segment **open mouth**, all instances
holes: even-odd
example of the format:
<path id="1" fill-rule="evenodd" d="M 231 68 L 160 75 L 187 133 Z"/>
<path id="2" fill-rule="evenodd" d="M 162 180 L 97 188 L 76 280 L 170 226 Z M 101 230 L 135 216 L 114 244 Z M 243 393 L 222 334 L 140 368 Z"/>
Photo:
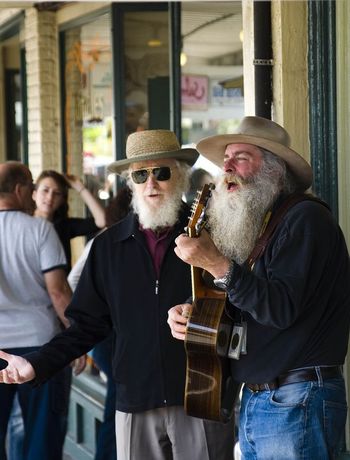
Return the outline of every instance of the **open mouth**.
<path id="1" fill-rule="evenodd" d="M 228 191 L 235 191 L 243 187 L 245 183 L 245 180 L 235 175 L 230 174 L 226 176 L 225 181 L 227 188 Z"/>
<path id="2" fill-rule="evenodd" d="M 230 191 L 234 191 L 238 189 L 239 189 L 242 184 L 239 181 L 235 180 L 227 180 L 226 182 L 227 186 L 227 190 Z"/>
<path id="3" fill-rule="evenodd" d="M 238 188 L 238 184 L 235 182 L 228 182 L 227 185 L 227 190 L 231 191 L 232 190 L 236 190 L 234 189 Z"/>

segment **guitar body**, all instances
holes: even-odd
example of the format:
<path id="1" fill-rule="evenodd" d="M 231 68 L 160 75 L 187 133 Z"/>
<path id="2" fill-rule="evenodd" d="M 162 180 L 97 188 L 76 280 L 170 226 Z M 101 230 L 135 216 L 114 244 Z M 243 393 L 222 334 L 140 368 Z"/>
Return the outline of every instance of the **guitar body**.
<path id="1" fill-rule="evenodd" d="M 227 354 L 232 328 L 232 322 L 225 313 L 226 293 L 215 287 L 211 287 L 212 281 L 206 282 L 203 276 L 203 270 L 197 267 L 191 266 L 191 271 L 193 306 L 186 328 L 185 347 L 187 358 L 187 365 L 184 407 L 188 415 L 223 422 L 228 422 L 233 413 L 236 396 L 240 388 L 240 384 L 234 383 L 231 377 Z M 188 237 L 197 238 L 205 224 L 205 212 L 211 192 L 215 188 L 214 184 L 205 184 L 202 191 L 198 192 L 187 227 Z"/>
<path id="2" fill-rule="evenodd" d="M 229 419 L 234 405 L 234 400 L 229 407 L 223 407 L 228 391 L 230 392 L 232 384 L 228 360 L 224 356 L 220 356 L 220 351 L 227 349 L 231 328 L 229 321 L 219 317 L 224 307 L 224 301 L 216 299 L 199 299 L 195 302 L 193 311 L 187 329 L 185 345 L 187 356 L 187 368 L 185 394 L 185 410 L 189 415 L 219 421 L 225 421 Z"/>
<path id="3" fill-rule="evenodd" d="M 229 365 L 229 361 L 226 357 L 232 328 L 232 322 L 225 313 L 226 294 L 222 291 L 215 289 L 207 288 L 201 279 L 201 270 L 192 266 L 192 279 L 196 281 L 198 295 L 193 304 L 193 308 L 187 324 L 185 343 L 185 348 L 187 356 L 187 366 L 185 396 L 185 410 L 191 416 L 225 422 L 231 418 L 233 412 L 236 393 L 235 384 L 231 377 Z"/>

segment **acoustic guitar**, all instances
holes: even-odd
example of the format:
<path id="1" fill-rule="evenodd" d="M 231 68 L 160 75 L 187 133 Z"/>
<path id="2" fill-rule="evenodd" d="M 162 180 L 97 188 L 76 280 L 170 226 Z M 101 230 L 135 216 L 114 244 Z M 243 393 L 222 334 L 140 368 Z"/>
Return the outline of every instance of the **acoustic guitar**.
<path id="1" fill-rule="evenodd" d="M 185 395 L 184 407 L 187 413 L 192 416 L 224 422 L 228 421 L 232 416 L 238 385 L 231 378 L 228 359 L 226 358 L 232 329 L 232 320 L 225 314 L 226 293 L 223 291 L 209 285 L 204 279 L 203 270 L 197 267 L 191 266 L 193 306 L 186 328 L 185 345 L 187 360 Z M 214 184 L 207 184 L 198 193 L 193 205 L 191 215 L 186 230 L 189 237 L 194 238 L 198 237 L 206 222 L 205 214 Z"/>

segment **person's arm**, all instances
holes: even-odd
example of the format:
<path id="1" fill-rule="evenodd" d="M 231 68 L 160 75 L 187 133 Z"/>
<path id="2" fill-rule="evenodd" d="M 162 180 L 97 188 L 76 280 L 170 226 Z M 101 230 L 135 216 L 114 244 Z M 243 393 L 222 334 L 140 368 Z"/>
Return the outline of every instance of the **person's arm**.
<path id="1" fill-rule="evenodd" d="M 71 300 L 72 292 L 66 277 L 65 271 L 61 269 L 57 269 L 48 272 L 44 275 L 47 288 L 49 294 L 57 315 L 65 327 L 68 328 L 70 324 L 64 313 Z M 72 361 L 72 365 L 75 375 L 80 374 L 86 366 L 86 354 Z"/>
<path id="2" fill-rule="evenodd" d="M 72 292 L 68 283 L 67 280 L 65 271 L 62 269 L 55 269 L 45 273 L 44 276 L 47 289 L 49 295 L 57 315 L 66 328 L 69 327 L 69 322 L 64 314 L 66 308 L 70 302 L 72 296 Z"/>
<path id="3" fill-rule="evenodd" d="M 104 208 L 85 186 L 81 180 L 77 177 L 73 175 L 66 174 L 65 177 L 70 186 L 78 192 L 86 205 L 90 211 L 95 221 L 96 227 L 102 228 L 106 226 L 105 212 Z"/>

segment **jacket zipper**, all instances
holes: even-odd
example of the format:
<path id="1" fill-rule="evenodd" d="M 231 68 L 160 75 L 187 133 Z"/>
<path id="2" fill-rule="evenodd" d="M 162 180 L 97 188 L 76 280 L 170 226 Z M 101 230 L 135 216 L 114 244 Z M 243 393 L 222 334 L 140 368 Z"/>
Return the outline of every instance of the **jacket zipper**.
<path id="1" fill-rule="evenodd" d="M 155 287 L 155 294 L 158 295 L 159 291 L 159 280 L 156 280 Z M 163 402 L 166 406 L 167 403 L 167 400 L 165 399 L 164 398 Z M 163 364 L 162 365 L 163 367 Z M 164 392 L 164 389 L 163 390 Z"/>
<path id="2" fill-rule="evenodd" d="M 164 365 L 161 358 L 162 374 L 162 382 L 161 382 L 163 389 L 163 393 L 165 396 L 164 379 Z M 159 296 L 159 281 L 160 280 L 156 279 L 155 284 L 155 295 Z M 150 259 L 150 256 L 148 252 L 142 243 L 139 242 L 135 236 L 135 234 L 132 234 L 132 236 L 143 248 L 147 254 Z M 164 398 L 163 401 L 163 403 L 166 407 L 167 403 L 167 399 Z M 167 250 L 168 250 L 170 245 L 169 243 Z M 152 266 L 153 268 L 153 264 L 151 260 Z"/>

